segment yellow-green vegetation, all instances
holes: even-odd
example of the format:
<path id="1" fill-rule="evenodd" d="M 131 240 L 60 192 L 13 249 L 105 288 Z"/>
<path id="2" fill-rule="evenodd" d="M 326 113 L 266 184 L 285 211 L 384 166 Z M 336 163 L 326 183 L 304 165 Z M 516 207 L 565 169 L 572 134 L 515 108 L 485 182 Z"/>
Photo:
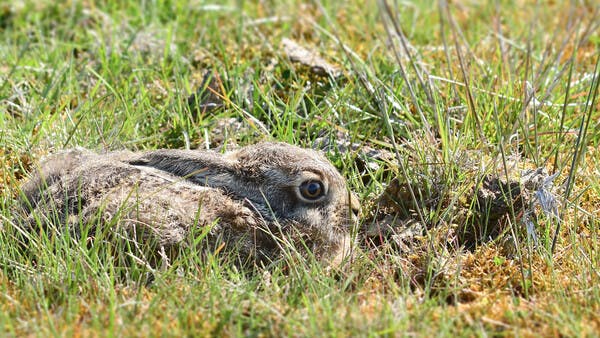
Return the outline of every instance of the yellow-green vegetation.
<path id="1" fill-rule="evenodd" d="M 172 0 L 135 2 L 51 1 L 2 1 L 0 5 L 0 336 L 477 336 L 595 336 L 600 334 L 600 152 L 600 101 L 598 96 L 600 7 L 595 1 L 297 1 L 221 2 Z M 238 271 L 214 255 L 186 252 L 170 267 L 155 272 L 144 266 L 120 268 L 111 263 L 107 249 L 67 239 L 47 238 L 25 252 L 15 238 L 12 214 L 19 195 L 19 183 L 47 153 L 78 146 L 97 150 L 212 147 L 249 144 L 261 140 L 275 140 L 324 149 L 363 202 L 361 225 L 356 234 L 362 253 L 336 272 L 308 260 L 268 270 Z M 325 68 L 291 54 L 290 45 L 321 59 Z M 537 170 L 546 184 L 527 188 L 526 169 Z"/>

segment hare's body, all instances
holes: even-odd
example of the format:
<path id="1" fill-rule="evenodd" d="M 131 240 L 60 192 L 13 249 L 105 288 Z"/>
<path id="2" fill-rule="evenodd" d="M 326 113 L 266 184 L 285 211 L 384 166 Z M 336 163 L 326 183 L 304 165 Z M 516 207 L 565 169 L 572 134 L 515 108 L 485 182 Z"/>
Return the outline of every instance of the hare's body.
<path id="1" fill-rule="evenodd" d="M 325 262 L 336 263 L 350 251 L 351 208 L 356 208 L 356 203 L 348 193 L 343 179 L 328 161 L 316 152 L 280 143 L 261 143 L 226 154 L 199 151 L 159 150 L 142 153 L 118 152 L 99 155 L 85 150 L 74 150 L 55 155 L 43 164 L 38 175 L 22 186 L 26 199 L 22 223 L 29 228 L 51 228 L 59 233 L 66 228 L 71 234 L 91 236 L 103 232 L 123 231 L 137 246 L 149 248 L 155 253 L 171 255 L 203 235 L 202 243 L 216 250 L 233 247 L 244 262 L 264 262 L 280 258 L 285 247 L 291 245 L 301 252 L 307 249 Z"/>

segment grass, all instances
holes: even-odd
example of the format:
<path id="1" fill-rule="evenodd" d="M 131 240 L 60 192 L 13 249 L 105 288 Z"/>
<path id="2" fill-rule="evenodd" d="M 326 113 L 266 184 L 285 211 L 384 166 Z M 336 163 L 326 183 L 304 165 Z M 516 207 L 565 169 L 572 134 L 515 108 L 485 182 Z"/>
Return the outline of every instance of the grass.
<path id="1" fill-rule="evenodd" d="M 497 1 L 492 3 L 430 1 L 376 2 L 232 2 L 218 5 L 177 0 L 135 3 L 53 2 L 0 2 L 0 153 L 2 157 L 0 218 L 0 331 L 9 336 L 171 336 L 236 335 L 311 336 L 498 335 L 595 336 L 600 332 L 599 215 L 600 210 L 598 64 L 600 8 L 592 2 Z M 304 146 L 328 143 L 327 153 L 363 202 L 362 227 L 382 236 L 358 235 L 364 254 L 345 270 L 333 275 L 314 262 L 300 262 L 290 272 L 279 269 L 250 274 L 198 252 L 187 252 L 168 269 L 154 273 L 154 282 L 146 284 L 147 269 L 140 266 L 124 272 L 111 262 L 110 250 L 102 246 L 85 247 L 68 239 L 40 238 L 34 265 L 13 239 L 9 223 L 20 183 L 44 155 L 65 148 L 81 146 L 97 150 L 111 149 L 194 148 L 234 143 L 245 144 L 270 138 Z M 491 242 L 487 237 L 468 248 L 459 231 L 478 225 L 475 192 L 484 185 L 482 174 L 513 177 L 511 162 L 519 168 L 543 168 L 556 175 L 552 192 L 560 203 L 560 223 L 537 207 L 532 223 L 539 242 L 534 244 L 519 209 L 511 208 L 503 219 L 504 226 Z M 309 68 L 290 62 L 279 44 L 288 37 L 342 68 L 343 76 L 337 79 L 314 75 Z M 196 92 L 199 103 L 204 100 L 207 73 L 220 93 L 219 106 L 211 111 L 189 109 L 188 98 Z M 396 235 L 408 221 L 422 225 L 426 231 L 408 244 L 408 250 L 381 228 L 389 224 Z M 218 126 L 226 118 L 236 118 L 244 127 L 236 131 Z M 386 206 L 378 198 L 385 192 L 394 196 Z"/>

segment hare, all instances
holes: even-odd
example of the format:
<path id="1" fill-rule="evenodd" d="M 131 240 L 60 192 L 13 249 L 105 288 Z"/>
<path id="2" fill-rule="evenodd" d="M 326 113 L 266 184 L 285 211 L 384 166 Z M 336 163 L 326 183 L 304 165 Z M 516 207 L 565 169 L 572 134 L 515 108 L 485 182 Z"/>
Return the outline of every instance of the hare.
<path id="1" fill-rule="evenodd" d="M 135 247 L 149 248 L 148 256 L 173 259 L 181 247 L 196 245 L 198 236 L 205 236 L 201 241 L 215 252 L 224 248 L 238 255 L 240 262 L 265 265 L 282 258 L 286 249 L 292 247 L 304 254 L 311 253 L 327 265 L 338 265 L 353 250 L 350 232 L 359 206 L 356 198 L 347 189 L 344 179 L 326 158 L 318 152 L 282 143 L 264 142 L 222 154 L 210 151 L 165 149 L 138 153 L 126 151 L 97 154 L 84 149 L 76 149 L 54 155 L 43 163 L 37 173 L 22 186 L 24 197 L 21 220 L 25 227 L 62 233 L 66 230 L 75 235 L 92 237 L 96 234 L 122 230 Z M 151 264 L 158 263 L 149 258 Z"/>

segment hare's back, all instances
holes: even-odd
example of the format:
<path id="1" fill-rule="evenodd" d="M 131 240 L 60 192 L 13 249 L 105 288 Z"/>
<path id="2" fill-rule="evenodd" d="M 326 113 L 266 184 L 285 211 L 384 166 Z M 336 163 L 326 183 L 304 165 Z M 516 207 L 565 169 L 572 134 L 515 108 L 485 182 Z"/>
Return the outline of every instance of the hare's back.
<path id="1" fill-rule="evenodd" d="M 116 160 L 115 154 L 97 155 L 79 152 L 58 155 L 50 159 L 43 164 L 38 174 L 24 186 L 24 192 L 27 198 L 24 204 L 30 223 L 41 220 L 46 223 L 62 223 L 73 229 L 86 224 L 104 225 L 109 224 L 127 227 L 143 227 L 165 232 L 162 236 L 166 242 L 184 234 L 192 224 L 204 225 L 217 218 L 216 212 L 219 205 L 231 204 L 230 199 L 220 190 L 199 186 L 165 172 L 149 167 L 139 167 Z M 41 224 L 46 227 L 51 224 Z"/>

